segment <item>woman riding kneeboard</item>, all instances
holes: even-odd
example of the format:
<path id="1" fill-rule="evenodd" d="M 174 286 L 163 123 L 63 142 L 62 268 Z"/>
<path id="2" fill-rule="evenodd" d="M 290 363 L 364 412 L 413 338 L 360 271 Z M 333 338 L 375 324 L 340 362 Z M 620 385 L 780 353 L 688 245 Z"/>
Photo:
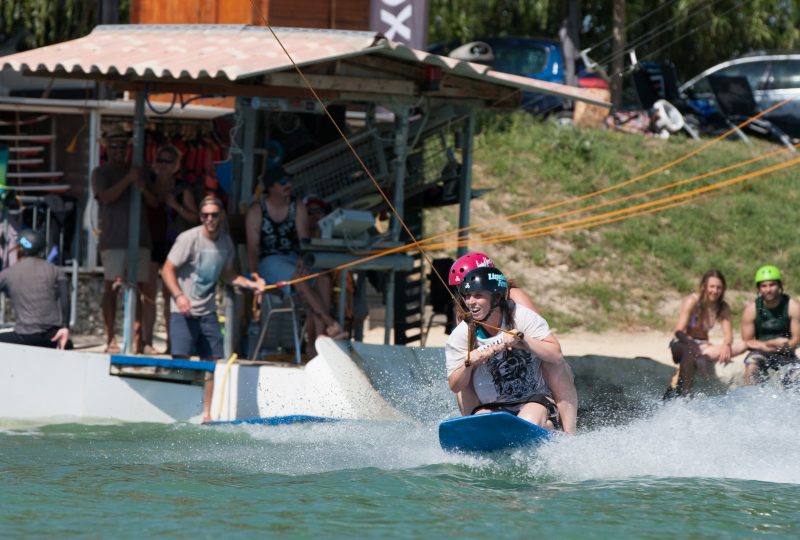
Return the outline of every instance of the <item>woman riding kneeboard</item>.
<path id="1" fill-rule="evenodd" d="M 544 362 L 542 366 L 545 381 L 550 389 L 557 406 L 560 419 L 564 432 L 575 435 L 577 416 L 577 395 L 572 370 L 561 355 L 558 362 Z M 458 288 L 467 274 L 478 268 L 494 268 L 494 263 L 488 255 L 478 252 L 467 254 L 457 259 L 451 267 L 448 277 L 448 283 L 454 292 L 458 293 Z M 524 307 L 538 313 L 539 311 L 529 296 L 522 290 L 509 281 L 508 285 L 508 299 L 518 306 Z M 469 386 L 456 394 L 460 410 L 463 415 L 469 415 L 479 402 L 473 388 Z"/>
<path id="2" fill-rule="evenodd" d="M 479 401 L 472 414 L 496 411 L 506 411 L 539 426 L 552 429 L 558 413 L 542 370 L 543 364 L 556 364 L 563 361 L 560 345 L 546 321 L 534 311 L 510 301 L 508 284 L 504 275 L 498 268 L 480 267 L 465 274 L 458 288 L 468 312 L 466 317 L 452 332 L 445 347 L 448 384 L 454 393 L 471 388 Z"/>

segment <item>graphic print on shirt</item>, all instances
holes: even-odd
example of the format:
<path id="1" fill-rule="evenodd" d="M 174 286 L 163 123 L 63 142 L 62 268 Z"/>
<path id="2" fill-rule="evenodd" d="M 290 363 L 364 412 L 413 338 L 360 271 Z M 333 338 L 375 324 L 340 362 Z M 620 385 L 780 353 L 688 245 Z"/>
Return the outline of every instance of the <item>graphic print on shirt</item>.
<path id="1" fill-rule="evenodd" d="M 262 257 L 268 255 L 279 253 L 284 254 L 292 253 L 297 251 L 296 211 L 294 202 L 290 203 L 288 214 L 285 220 L 280 223 L 275 223 L 268 214 L 268 210 L 265 203 L 261 202 L 262 213 L 260 251 Z"/>
<path id="2" fill-rule="evenodd" d="M 488 366 L 498 397 L 498 401 L 519 401 L 532 395 L 532 389 L 539 388 L 541 383 L 541 374 L 535 365 L 536 361 L 529 351 L 515 348 L 496 355 L 489 361 Z"/>
<path id="3" fill-rule="evenodd" d="M 226 260 L 226 252 L 213 249 L 200 249 L 198 253 L 196 271 L 192 277 L 192 292 L 191 296 L 198 299 L 206 297 L 214 293 L 217 280 L 222 270 Z"/>

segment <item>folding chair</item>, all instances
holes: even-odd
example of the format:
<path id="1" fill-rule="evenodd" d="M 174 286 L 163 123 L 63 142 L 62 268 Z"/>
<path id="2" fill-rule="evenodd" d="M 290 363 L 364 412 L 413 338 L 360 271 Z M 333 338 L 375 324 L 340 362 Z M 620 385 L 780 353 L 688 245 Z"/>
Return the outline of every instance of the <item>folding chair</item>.
<path id="1" fill-rule="evenodd" d="M 262 296 L 260 331 L 254 348 L 251 355 L 253 359 L 258 359 L 262 353 L 262 348 L 266 347 L 270 351 L 284 351 L 292 347 L 294 351 L 295 363 L 301 365 L 301 337 L 305 330 L 305 323 L 301 322 L 303 313 L 301 308 L 296 304 L 294 294 L 290 294 L 284 298 L 279 294 L 272 292 L 265 292 Z"/>
<path id="2" fill-rule="evenodd" d="M 730 129 L 734 129 L 736 133 L 741 139 L 749 144 L 749 140 L 745 134 L 737 125 L 759 114 L 761 110 L 755 100 L 752 90 L 746 76 L 732 76 L 710 75 L 708 81 L 715 96 L 718 109 Z M 777 139 L 791 150 L 795 150 L 788 136 L 781 129 L 762 117 L 751 122 L 744 128 L 758 135 Z"/>

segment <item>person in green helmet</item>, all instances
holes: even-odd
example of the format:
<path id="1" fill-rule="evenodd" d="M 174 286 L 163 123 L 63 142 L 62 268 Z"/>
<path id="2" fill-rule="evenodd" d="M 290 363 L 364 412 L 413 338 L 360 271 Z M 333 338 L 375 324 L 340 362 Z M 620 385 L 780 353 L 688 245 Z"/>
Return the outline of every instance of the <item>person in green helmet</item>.
<path id="1" fill-rule="evenodd" d="M 776 370 L 783 366 L 798 362 L 795 351 L 800 343 L 800 303 L 783 293 L 782 276 L 780 270 L 771 264 L 758 268 L 754 279 L 758 292 L 755 302 L 747 306 L 743 311 L 741 328 L 742 338 L 749 352 L 745 359 L 745 384 L 754 384 L 763 380 L 771 370 Z"/>

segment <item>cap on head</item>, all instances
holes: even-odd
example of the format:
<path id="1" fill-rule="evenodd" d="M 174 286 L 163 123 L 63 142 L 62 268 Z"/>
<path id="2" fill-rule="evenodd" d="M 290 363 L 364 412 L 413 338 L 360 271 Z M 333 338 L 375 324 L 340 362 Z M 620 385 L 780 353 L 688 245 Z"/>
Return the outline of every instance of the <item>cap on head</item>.
<path id="1" fill-rule="evenodd" d="M 319 196 L 311 194 L 303 198 L 303 202 L 307 208 L 311 209 L 313 207 L 321 208 L 327 214 L 330 208 L 327 202 Z"/>
<path id="2" fill-rule="evenodd" d="M 130 135 L 123 127 L 119 125 L 115 125 L 108 130 L 105 135 L 105 140 L 120 139 L 130 140 Z"/>
<path id="3" fill-rule="evenodd" d="M 764 265 L 758 269 L 755 275 L 754 282 L 757 287 L 760 283 L 766 281 L 782 281 L 782 276 L 780 270 L 776 266 L 772 265 Z"/>
<path id="4" fill-rule="evenodd" d="M 37 256 L 45 249 L 45 242 L 44 235 L 39 231 L 30 229 L 26 229 L 19 234 L 18 243 L 24 255 L 29 256 Z"/>
<path id="5" fill-rule="evenodd" d="M 279 166 L 277 167 L 268 169 L 262 176 L 261 179 L 262 185 L 264 189 L 268 189 L 272 184 L 279 182 L 282 178 L 287 177 L 291 179 L 291 176 L 283 167 Z"/>
<path id="6" fill-rule="evenodd" d="M 485 291 L 493 294 L 497 294 L 504 299 L 508 299 L 508 284 L 505 276 L 499 269 L 492 267 L 478 267 L 465 275 L 459 286 L 459 291 L 463 295 L 480 291 Z"/>
<path id="7" fill-rule="evenodd" d="M 448 280 L 449 286 L 457 286 L 469 272 L 477 268 L 484 267 L 494 267 L 493 261 L 483 253 L 477 252 L 464 255 L 456 260 L 450 269 Z"/>

